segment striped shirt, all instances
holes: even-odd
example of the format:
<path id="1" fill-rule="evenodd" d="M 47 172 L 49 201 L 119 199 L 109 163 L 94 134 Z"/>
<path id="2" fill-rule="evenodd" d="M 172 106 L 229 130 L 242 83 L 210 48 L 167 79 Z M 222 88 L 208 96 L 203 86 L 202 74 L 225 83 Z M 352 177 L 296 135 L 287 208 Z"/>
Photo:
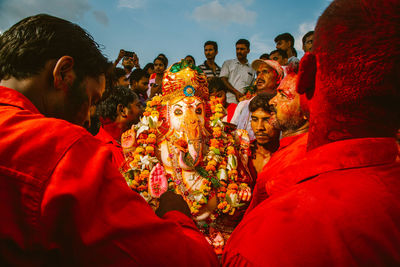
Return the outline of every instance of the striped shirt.
<path id="1" fill-rule="evenodd" d="M 205 74 L 207 77 L 208 78 L 215 77 L 219 77 L 221 70 L 221 68 L 215 63 L 216 66 L 215 73 L 212 68 L 208 66 L 207 61 L 203 61 L 205 62 L 203 64 L 198 66 Z"/>

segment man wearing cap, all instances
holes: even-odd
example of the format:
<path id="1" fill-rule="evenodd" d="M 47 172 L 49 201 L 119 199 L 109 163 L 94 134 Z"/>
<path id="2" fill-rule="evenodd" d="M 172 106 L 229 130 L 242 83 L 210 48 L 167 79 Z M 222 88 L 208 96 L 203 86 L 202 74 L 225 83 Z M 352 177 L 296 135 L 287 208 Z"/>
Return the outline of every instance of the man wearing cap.
<path id="1" fill-rule="evenodd" d="M 252 67 L 256 72 L 257 76 L 256 80 L 257 94 L 262 92 L 267 94 L 272 95 L 276 94 L 276 89 L 283 77 L 283 70 L 279 63 L 272 60 L 267 60 L 257 59 L 252 63 Z M 236 124 L 238 129 L 243 129 L 247 130 L 249 134 L 250 140 L 254 140 L 255 136 L 250 123 L 250 113 L 248 107 L 251 99 L 241 101 L 238 105 L 232 118 L 231 123 Z"/>
<path id="2" fill-rule="evenodd" d="M 400 36 L 400 2 L 396 0 L 334 0 L 320 17 L 315 30 L 313 50 L 302 57 L 297 87 L 298 92 L 307 96 L 310 115 L 310 127 L 305 156 L 280 171 L 280 176 L 293 177 L 293 184 L 281 187 L 245 216 L 228 241 L 223 257 L 223 266 L 400 266 L 400 162 L 396 159 L 398 152 L 395 135 L 400 125 L 400 110 L 398 104 L 400 100 L 399 78 Z"/>

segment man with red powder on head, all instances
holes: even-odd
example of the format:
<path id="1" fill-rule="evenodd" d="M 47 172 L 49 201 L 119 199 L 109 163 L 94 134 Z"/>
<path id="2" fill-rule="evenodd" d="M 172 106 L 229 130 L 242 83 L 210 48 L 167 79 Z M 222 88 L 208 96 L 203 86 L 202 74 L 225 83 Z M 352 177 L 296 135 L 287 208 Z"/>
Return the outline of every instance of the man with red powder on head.
<path id="1" fill-rule="evenodd" d="M 303 156 L 306 151 L 307 133 L 309 125 L 305 105 L 302 106 L 301 97 L 296 91 L 296 85 L 297 75 L 291 67 L 289 67 L 287 76 L 282 81 L 277 89 L 277 93 L 275 97 L 270 100 L 270 104 L 274 112 L 272 112 L 269 123 L 275 128 L 281 130 L 282 136 L 278 150 L 273 153 L 270 159 L 261 172 L 258 173 L 257 181 L 253 193 L 253 198 L 246 212 L 248 213 L 261 202 L 267 198 L 270 192 L 287 185 L 291 183 L 289 176 L 284 179 L 276 180 L 275 177 L 279 174 L 281 169 L 289 165 L 294 161 Z"/>
<path id="2" fill-rule="evenodd" d="M 281 176 L 296 179 L 296 183 L 272 194 L 252 211 L 246 215 L 229 240 L 223 255 L 223 266 L 400 266 L 400 162 L 395 160 L 398 153 L 395 136 L 400 124 L 400 90 L 399 86 L 400 68 L 400 0 L 334 0 L 320 18 L 315 30 L 313 51 L 305 55 L 301 61 L 297 91 L 306 95 L 309 100 L 310 126 L 306 155 L 279 172 Z"/>

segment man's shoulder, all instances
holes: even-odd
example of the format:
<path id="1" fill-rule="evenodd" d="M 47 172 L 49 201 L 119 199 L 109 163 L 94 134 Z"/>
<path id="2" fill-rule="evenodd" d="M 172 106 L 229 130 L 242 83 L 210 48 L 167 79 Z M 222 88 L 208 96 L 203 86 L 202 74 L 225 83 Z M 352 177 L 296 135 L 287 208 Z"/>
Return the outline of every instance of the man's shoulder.
<path id="1" fill-rule="evenodd" d="M 382 251 L 400 246 L 400 239 L 393 238 L 400 229 L 400 182 L 396 181 L 400 175 L 400 164 L 393 164 L 385 166 L 377 166 L 361 168 L 357 170 L 339 170 L 321 175 L 293 186 L 289 189 L 266 199 L 244 217 L 241 223 L 232 235 L 228 246 L 235 254 L 239 254 L 253 262 L 264 263 L 274 267 L 284 265 L 282 259 L 301 265 L 305 262 L 314 262 L 318 265 L 324 265 L 332 260 L 328 252 L 338 255 L 342 255 L 336 265 L 355 259 L 359 260 L 360 267 L 364 265 L 367 261 L 365 256 L 367 251 L 375 251 L 378 258 L 383 256 Z M 350 248 L 352 255 L 345 254 Z M 384 242 L 379 243 L 371 240 L 379 240 Z M 295 257 L 293 253 L 300 256 Z"/>
<path id="2" fill-rule="evenodd" d="M 294 184 L 286 189 L 271 196 L 265 201 L 259 205 L 258 216 L 260 216 L 268 210 L 269 218 L 275 213 L 280 213 L 285 209 L 286 215 L 299 222 L 308 214 L 323 214 L 326 223 L 336 221 L 338 224 L 347 225 L 346 219 L 351 217 L 355 218 L 359 216 L 376 216 L 373 214 L 379 214 L 384 217 L 386 213 L 400 212 L 400 182 L 398 178 L 400 175 L 400 162 L 395 162 L 388 164 L 348 169 L 339 169 L 322 173 L 298 182 Z M 311 217 L 306 220 L 320 220 L 321 217 Z M 392 210 L 381 209 L 383 206 L 388 207 L 392 207 Z M 325 214 L 326 208 L 332 212 Z"/>
<path id="3" fill-rule="evenodd" d="M 200 65 L 197 66 L 204 71 L 205 70 L 211 69 L 208 67 L 210 66 L 208 66 L 206 61 L 204 61 L 204 63 Z"/>
<path id="4" fill-rule="evenodd" d="M 43 115 L 39 114 L 30 113 L 25 110 L 22 110 L 12 114 L 11 113 L 9 118 L 4 118 L 0 124 L 0 142 L 1 146 L 0 153 L 0 157 L 5 160 L 2 163 L 3 166 L 10 166 L 18 172 L 29 172 L 31 176 L 44 179 L 49 176 L 57 164 L 69 149 L 79 140 L 83 140 L 87 143 L 93 142 L 93 148 L 95 148 L 95 143 L 101 144 L 101 142 L 95 139 L 91 134 L 81 127 L 60 119 L 44 117 Z M 11 153 L 13 157 L 6 156 Z"/>
<path id="5" fill-rule="evenodd" d="M 225 61 L 224 60 L 223 66 L 226 65 L 236 64 L 238 61 L 235 57 L 234 59 L 229 59 Z"/>

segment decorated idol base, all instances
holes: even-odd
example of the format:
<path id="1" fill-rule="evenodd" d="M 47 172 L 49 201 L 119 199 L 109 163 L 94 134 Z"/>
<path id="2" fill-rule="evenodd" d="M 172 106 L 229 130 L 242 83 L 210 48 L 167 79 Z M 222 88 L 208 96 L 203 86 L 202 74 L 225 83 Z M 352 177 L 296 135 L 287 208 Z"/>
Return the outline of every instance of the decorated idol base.
<path id="1" fill-rule="evenodd" d="M 141 121 L 130 130 L 124 133 L 121 140 L 125 155 L 126 163 L 122 171 L 129 186 L 138 193 L 156 210 L 158 203 L 158 199 L 165 191 L 170 190 L 182 195 L 189 206 L 192 214 L 209 241 L 215 247 L 216 253 L 221 253 L 226 240 L 239 221 L 251 197 L 251 191 L 250 187 L 251 179 L 249 173 L 246 169 L 249 152 L 249 139 L 246 131 L 228 132 L 221 119 L 226 114 L 223 106 L 214 99 L 209 99 L 206 77 L 201 70 L 182 61 L 171 66 L 164 75 L 163 82 L 163 94 L 156 96 L 149 100 Z"/>

